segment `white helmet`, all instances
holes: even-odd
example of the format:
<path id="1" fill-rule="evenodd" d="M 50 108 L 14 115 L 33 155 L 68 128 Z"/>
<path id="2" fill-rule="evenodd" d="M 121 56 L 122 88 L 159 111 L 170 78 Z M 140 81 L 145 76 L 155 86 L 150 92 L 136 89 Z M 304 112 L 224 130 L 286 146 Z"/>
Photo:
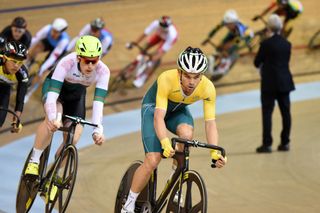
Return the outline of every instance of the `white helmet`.
<path id="1" fill-rule="evenodd" d="M 232 9 L 228 10 L 227 10 L 224 15 L 223 20 L 224 23 L 226 24 L 231 23 L 235 23 L 239 21 L 239 18 L 236 11 Z"/>
<path id="2" fill-rule="evenodd" d="M 68 25 L 67 21 L 65 19 L 61 18 L 57 18 L 53 21 L 52 26 L 52 28 L 57 31 L 60 32 L 62 32 L 67 29 Z"/>
<path id="3" fill-rule="evenodd" d="M 185 72 L 190 73 L 196 74 L 198 73 L 202 73 L 206 71 L 208 66 L 208 62 L 207 58 L 199 48 L 193 48 L 189 46 L 187 49 L 180 53 L 180 54 L 178 58 L 177 63 L 180 69 Z"/>

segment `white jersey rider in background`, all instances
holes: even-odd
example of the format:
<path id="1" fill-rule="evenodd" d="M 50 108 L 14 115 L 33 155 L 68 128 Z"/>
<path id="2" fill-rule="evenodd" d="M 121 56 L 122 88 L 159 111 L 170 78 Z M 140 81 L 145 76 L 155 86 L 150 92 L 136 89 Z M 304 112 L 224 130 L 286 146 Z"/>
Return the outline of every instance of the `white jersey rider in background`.
<path id="1" fill-rule="evenodd" d="M 105 28 L 105 23 L 103 19 L 101 18 L 97 18 L 90 23 L 91 24 L 86 24 L 81 30 L 79 34 L 79 35 L 72 39 L 67 48 L 68 53 L 69 52 L 73 51 L 75 45 L 78 38 L 85 35 L 91 35 L 96 37 L 101 41 L 102 45 L 102 57 L 104 57 L 110 50 L 112 46 L 113 42 L 113 38 L 112 34 L 109 30 Z"/>
<path id="2" fill-rule="evenodd" d="M 42 91 L 43 95 L 44 105 L 46 115 L 44 120 L 38 127 L 30 160 L 25 172 L 26 175 L 39 176 L 39 163 L 40 157 L 43 151 L 49 144 L 53 133 L 62 125 L 60 117 L 62 113 L 67 115 L 79 117 L 85 120 L 85 112 L 86 88 L 95 84 L 95 89 L 92 113 L 92 122 L 99 126 L 93 129 L 92 137 L 95 144 L 100 145 L 104 142 L 103 128 L 102 124 L 104 100 L 107 94 L 108 82 L 109 82 L 110 72 L 108 68 L 100 59 L 102 51 L 101 43 L 96 37 L 90 36 L 83 36 L 78 39 L 76 46 L 76 52 L 72 52 L 61 59 L 58 63 L 54 71 L 48 75 L 44 83 Z M 76 127 L 73 144 L 77 143 L 81 135 L 83 128 L 79 123 Z M 64 119 L 63 123 L 64 127 L 70 125 L 69 119 Z M 61 145 L 58 152 L 62 147 Z"/>
<path id="3" fill-rule="evenodd" d="M 138 37 L 138 38 L 135 42 L 139 44 L 144 38 L 149 37 L 143 47 L 146 51 L 157 44 L 160 44 L 157 50 L 152 56 L 152 62 L 147 66 L 151 67 L 142 75 L 137 74 L 136 78 L 133 83 L 138 88 L 142 86 L 150 75 L 152 70 L 152 65 L 162 58 L 164 54 L 170 50 L 175 42 L 176 42 L 178 37 L 178 33 L 176 28 L 169 16 L 161 16 L 159 20 L 154 20 L 146 29 L 145 27 L 144 33 Z M 131 49 L 133 45 L 132 44 L 133 42 L 130 42 L 126 45 L 128 49 Z"/>
<path id="4" fill-rule="evenodd" d="M 69 41 L 69 37 L 66 31 L 68 24 L 66 20 L 62 18 L 56 18 L 51 25 L 49 24 L 40 29 L 32 39 L 31 45 L 26 63 L 26 65 L 29 69 L 34 62 L 38 54 L 44 52 L 49 52 L 41 66 L 38 72 L 38 76 L 34 78 L 31 88 L 27 95 L 26 94 L 25 102 L 27 102 L 33 92 L 37 90 L 37 89 L 44 79 L 45 76 L 49 71 L 63 55 L 67 48 Z"/>

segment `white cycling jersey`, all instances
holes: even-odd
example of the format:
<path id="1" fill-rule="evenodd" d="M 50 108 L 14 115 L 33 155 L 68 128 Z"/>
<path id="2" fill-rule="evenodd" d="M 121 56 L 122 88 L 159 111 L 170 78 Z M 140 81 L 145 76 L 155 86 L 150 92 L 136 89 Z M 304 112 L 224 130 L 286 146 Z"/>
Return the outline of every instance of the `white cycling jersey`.
<path id="1" fill-rule="evenodd" d="M 145 35 L 149 35 L 153 32 L 155 32 L 158 36 L 164 40 L 164 44 L 162 46 L 162 50 L 165 52 L 167 52 L 172 46 L 174 42 L 177 38 L 178 34 L 176 27 L 172 24 L 166 29 L 165 29 L 160 26 L 159 20 L 155 20 L 145 29 L 144 33 Z"/>
<path id="2" fill-rule="evenodd" d="M 57 65 L 52 75 L 51 79 L 49 92 L 48 92 L 45 105 L 46 112 L 49 120 L 53 120 L 57 118 L 57 112 L 56 103 L 60 93 L 63 83 L 67 82 L 70 87 L 73 87 L 77 85 L 82 85 L 86 87 L 90 86 L 95 84 L 95 95 L 93 103 L 92 116 L 92 122 L 99 125 L 101 128 L 95 128 L 93 132 L 103 133 L 102 123 L 103 111 L 104 99 L 107 93 L 108 84 L 110 76 L 110 71 L 108 67 L 100 60 L 97 65 L 95 70 L 89 76 L 81 73 L 78 68 L 77 54 L 74 52 L 66 56 L 61 59 Z"/>
<path id="3" fill-rule="evenodd" d="M 62 32 L 61 36 L 56 40 L 52 39 L 51 34 L 52 25 L 50 24 L 49 24 L 40 29 L 36 34 L 35 37 L 32 38 L 31 47 L 33 46 L 39 42 L 44 39 L 48 40 L 50 44 L 54 46 L 54 50 L 51 53 L 47 60 L 41 66 L 39 71 L 39 75 L 42 75 L 43 72 L 51 67 L 66 49 L 69 42 L 69 37 L 67 33 L 66 32 Z"/>

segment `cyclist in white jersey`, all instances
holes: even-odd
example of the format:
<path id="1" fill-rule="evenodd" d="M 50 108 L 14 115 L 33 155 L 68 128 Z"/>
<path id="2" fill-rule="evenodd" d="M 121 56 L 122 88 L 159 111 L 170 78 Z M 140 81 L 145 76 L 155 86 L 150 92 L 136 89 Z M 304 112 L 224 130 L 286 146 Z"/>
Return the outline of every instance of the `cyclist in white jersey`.
<path id="1" fill-rule="evenodd" d="M 66 20 L 62 18 L 56 18 L 51 25 L 49 24 L 40 29 L 32 39 L 30 48 L 26 63 L 26 65 L 29 69 L 34 62 L 38 54 L 44 52 L 49 52 L 45 60 L 40 67 L 38 71 L 38 75 L 33 80 L 30 91 L 26 94 L 25 102 L 27 102 L 30 97 L 37 88 L 41 85 L 43 81 L 45 76 L 49 73 L 49 71 L 65 53 L 69 42 L 69 36 L 66 31 L 68 24 Z"/>
<path id="2" fill-rule="evenodd" d="M 60 117 L 62 113 L 65 114 L 78 117 L 85 119 L 85 110 L 86 88 L 95 84 L 95 92 L 93 104 L 92 122 L 99 126 L 93 129 L 92 137 L 95 144 L 100 145 L 104 142 L 104 138 L 102 122 L 104 100 L 107 94 L 108 82 L 109 82 L 110 72 L 108 68 L 100 59 L 102 51 L 101 43 L 96 37 L 90 36 L 83 36 L 78 39 L 76 46 L 76 51 L 62 58 L 57 65 L 54 71 L 48 75 L 42 88 L 45 112 L 46 116 L 44 121 L 38 127 L 30 161 L 25 171 L 26 175 L 39 176 L 39 163 L 40 157 L 44 149 L 49 145 L 52 134 L 62 125 Z M 77 125 L 73 143 L 77 143 L 82 132 L 82 125 Z M 67 119 L 62 121 L 64 126 L 70 125 Z M 60 145 L 59 151 L 62 147 Z"/>
<path id="3" fill-rule="evenodd" d="M 79 37 L 86 35 L 91 35 L 96 37 L 101 41 L 102 45 L 102 57 L 104 57 L 110 50 L 112 46 L 113 42 L 113 38 L 112 34 L 109 30 L 105 28 L 105 23 L 103 19 L 101 18 L 97 18 L 92 21 L 84 26 L 81 30 L 79 34 L 79 35 L 72 39 L 67 48 L 68 53 L 69 52 L 73 50 L 76 43 Z"/>
<path id="4" fill-rule="evenodd" d="M 156 45 L 157 44 L 159 45 L 157 51 L 152 55 L 152 60 L 148 66 L 151 67 L 159 60 L 162 58 L 165 53 L 169 51 L 177 40 L 178 36 L 177 30 L 170 17 L 168 16 L 163 16 L 159 19 L 155 20 L 146 28 L 145 27 L 144 33 L 139 36 L 135 42 L 139 44 L 144 38 L 149 37 L 144 45 L 144 49 L 147 50 Z M 137 75 L 135 81 L 132 83 L 137 87 L 141 87 L 145 82 L 153 69 L 148 69 L 144 75 Z M 131 49 L 133 45 L 131 44 L 134 42 L 130 42 L 126 45 L 128 49 Z"/>

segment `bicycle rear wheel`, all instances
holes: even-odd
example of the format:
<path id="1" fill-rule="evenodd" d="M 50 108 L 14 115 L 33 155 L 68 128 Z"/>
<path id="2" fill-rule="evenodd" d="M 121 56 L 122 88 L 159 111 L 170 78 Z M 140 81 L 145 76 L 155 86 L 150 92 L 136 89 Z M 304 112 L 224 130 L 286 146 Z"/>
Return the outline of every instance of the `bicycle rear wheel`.
<path id="1" fill-rule="evenodd" d="M 132 182 L 133 176 L 136 170 L 143 162 L 141 161 L 134 161 L 129 167 L 126 171 L 121 180 L 118 190 L 116 198 L 114 213 L 120 213 L 122 208 L 125 203 L 127 199 Z M 144 190 L 140 193 L 137 199 L 136 206 L 137 213 L 138 212 L 140 212 L 141 208 L 145 201 L 147 201 L 148 196 L 148 192 L 147 190 L 149 186 L 149 184 L 148 183 Z"/>
<path id="2" fill-rule="evenodd" d="M 40 176 L 38 178 L 34 179 L 30 179 L 24 175 L 24 173 L 26 169 L 30 159 L 32 151 L 32 148 L 26 160 L 23 168 L 18 186 L 18 190 L 16 200 L 16 209 L 17 213 L 24 213 L 29 212 L 32 206 L 40 187 L 41 183 L 42 176 L 44 173 L 44 169 L 46 165 L 48 156 L 50 151 L 50 147 L 47 147 L 40 158 L 39 171 Z"/>
<path id="3" fill-rule="evenodd" d="M 66 148 L 65 148 L 61 156 L 57 159 L 55 163 L 47 185 L 48 189 L 46 196 L 46 212 L 51 212 L 55 207 L 60 212 L 65 212 L 69 203 L 74 187 L 76 179 L 78 163 L 78 156 L 77 151 L 74 145 L 70 145 Z"/>
<path id="4" fill-rule="evenodd" d="M 308 47 L 311 49 L 315 49 L 320 48 L 320 30 L 314 34 L 311 38 L 308 44 Z"/>
<path id="5" fill-rule="evenodd" d="M 126 82 L 131 78 L 134 70 L 136 69 L 137 63 L 138 62 L 134 61 L 126 66 L 121 70 L 120 71 L 118 75 L 113 78 L 110 82 L 108 89 L 110 92 L 114 92 L 118 90 L 119 89 L 123 89 L 120 87 L 123 87 Z"/>
<path id="6" fill-rule="evenodd" d="M 196 212 L 207 213 L 207 196 L 205 184 L 199 173 L 195 171 L 191 170 L 185 173 L 184 176 L 182 185 L 181 198 L 178 202 L 179 184 L 179 180 L 174 186 L 168 201 L 166 212 L 171 213 L 178 212 L 179 201 L 180 203 L 180 212 L 183 213 L 198 213 Z"/>

